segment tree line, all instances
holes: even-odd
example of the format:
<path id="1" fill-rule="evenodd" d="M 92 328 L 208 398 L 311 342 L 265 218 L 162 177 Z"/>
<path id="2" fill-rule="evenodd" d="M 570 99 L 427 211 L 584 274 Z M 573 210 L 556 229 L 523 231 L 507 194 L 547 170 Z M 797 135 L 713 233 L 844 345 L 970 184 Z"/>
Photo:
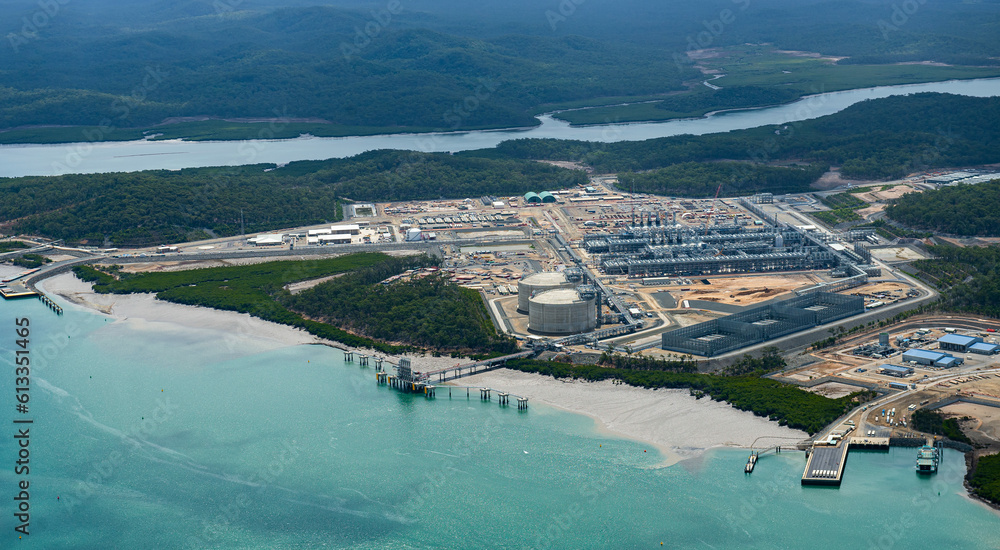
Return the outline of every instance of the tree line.
<path id="1" fill-rule="evenodd" d="M 1000 179 L 974 185 L 956 185 L 919 193 L 909 193 L 897 199 L 886 208 L 886 213 L 892 220 L 914 228 L 964 236 L 1000 236 Z"/>
<path id="2" fill-rule="evenodd" d="M 508 353 L 516 349 L 515 340 L 498 334 L 479 294 L 451 283 L 439 275 L 384 286 L 381 281 L 407 271 L 436 266 L 439 260 L 429 256 L 390 257 L 379 253 L 359 253 L 329 259 L 298 261 L 278 261 L 242 266 L 215 267 L 181 271 L 137 274 L 123 272 L 117 265 L 101 268 L 79 266 L 73 269 L 79 278 L 92 284 L 95 291 L 101 293 L 155 293 L 157 298 L 176 303 L 247 313 L 266 320 L 301 328 L 316 336 L 356 347 L 370 348 L 386 353 L 401 353 L 424 350 L 470 353 Z M 291 283 L 335 275 L 342 275 L 293 296 L 285 287 Z"/>
<path id="3" fill-rule="evenodd" d="M 373 151 L 346 159 L 296 163 L 280 168 L 270 165 L 252 165 L 230 168 L 200 168 L 171 171 L 161 170 L 130 173 L 94 174 L 0 179 L 0 213 L 10 232 L 30 234 L 100 246 L 145 246 L 234 235 L 338 221 L 342 218 L 341 204 L 346 200 L 373 201 L 478 197 L 484 194 L 509 195 L 575 185 L 587 181 L 583 171 L 568 170 L 541 163 L 519 160 L 462 158 L 443 153 Z"/>
<path id="4" fill-rule="evenodd" d="M 494 158 L 545 159 L 582 162 L 600 173 L 614 173 L 648 171 L 689 162 L 748 161 L 759 164 L 795 162 L 838 166 L 845 177 L 876 180 L 902 177 L 913 172 L 939 167 L 984 164 L 1000 161 L 1000 128 L 991 122 L 1000 118 L 1000 97 L 979 98 L 931 92 L 863 101 L 837 113 L 804 121 L 700 136 L 684 135 L 640 141 L 595 144 L 581 141 L 546 139 L 522 139 L 503 142 L 495 150 L 471 151 L 458 154 Z"/>

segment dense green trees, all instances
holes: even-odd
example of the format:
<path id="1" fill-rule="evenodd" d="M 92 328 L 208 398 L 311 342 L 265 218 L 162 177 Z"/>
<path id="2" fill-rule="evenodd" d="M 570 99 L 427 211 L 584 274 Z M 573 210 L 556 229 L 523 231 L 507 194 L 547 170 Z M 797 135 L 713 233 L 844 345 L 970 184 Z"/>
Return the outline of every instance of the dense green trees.
<path id="1" fill-rule="evenodd" d="M 157 298 L 172 302 L 246 313 L 271 321 L 301 328 L 317 336 L 353 346 L 373 348 L 388 353 L 399 353 L 420 348 L 478 353 L 509 352 L 517 348 L 512 339 L 498 335 L 478 293 L 457 286 L 438 276 L 384 285 L 380 281 L 409 270 L 437 265 L 437 260 L 426 255 L 397 258 L 375 253 L 362 253 L 321 260 L 269 262 L 251 265 L 144 274 L 128 274 L 112 267 L 101 271 L 85 265 L 74 269 L 79 278 L 92 283 L 95 291 L 103 293 L 156 293 Z M 290 283 L 333 275 L 341 276 L 295 295 L 283 288 Z"/>
<path id="2" fill-rule="evenodd" d="M 11 21 L 3 44 L 8 54 L 0 57 L 0 129 L 26 125 L 106 125 L 116 128 L 148 127 L 171 117 L 293 118 L 344 125 L 389 128 L 463 128 L 533 124 L 531 114 L 555 103 L 656 95 L 682 89 L 682 80 L 700 77 L 685 53 L 691 50 L 748 43 L 769 43 L 783 49 L 852 57 L 840 63 L 891 63 L 930 60 L 973 65 L 997 64 L 997 6 L 990 2 L 920 4 L 920 14 L 901 27 L 883 25 L 893 12 L 882 2 L 851 2 L 849 7 L 819 1 L 759 0 L 752 5 L 730 0 L 687 0 L 594 2 L 567 18 L 530 0 L 478 5 L 452 0 L 400 2 L 397 13 L 389 13 L 385 2 L 362 7 L 359 2 L 313 2 L 293 0 L 191 0 L 182 2 L 90 0 L 84 7 L 60 2 L 53 22 L 34 29 L 21 23 L 45 13 L 33 2 L 0 2 L 0 21 Z M 788 94 L 785 88 L 726 87 L 681 99 L 667 96 L 667 109 L 724 108 L 779 101 Z M 135 136 L 135 132 L 102 132 L 111 139 Z M 739 22 L 730 26 L 717 19 L 725 12 Z"/>
<path id="3" fill-rule="evenodd" d="M 937 435 L 943 435 L 954 441 L 965 443 L 971 445 L 973 442 L 964 434 L 955 418 L 946 418 L 940 412 L 921 409 L 914 411 L 911 417 L 910 427 L 921 432 Z"/>
<path id="4" fill-rule="evenodd" d="M 536 162 L 455 157 L 449 154 L 390 151 L 373 151 L 352 158 L 292 163 L 279 169 L 272 165 L 250 165 L 232 168 L 206 168 L 165 171 L 0 179 L 0 221 L 12 221 L 14 231 L 101 245 L 142 246 L 239 234 L 242 220 L 247 233 L 341 220 L 341 198 L 356 200 L 399 200 L 477 197 L 484 194 L 519 195 L 531 190 L 553 189 L 585 182 L 586 174 Z"/>
<path id="5" fill-rule="evenodd" d="M 624 172 L 650 170 L 690 162 L 708 162 L 724 160 L 750 161 L 758 163 L 793 162 L 839 165 L 843 176 L 866 179 L 892 178 L 934 167 L 986 164 L 1000 161 L 1000 128 L 991 121 L 1000 119 L 1000 98 L 979 98 L 930 93 L 863 101 L 835 114 L 800 122 L 699 136 L 683 135 L 637 142 L 595 143 L 547 139 L 507 141 L 492 150 L 461 153 L 470 156 L 578 161 L 591 166 L 598 172 Z"/>
<path id="6" fill-rule="evenodd" d="M 396 342 L 442 350 L 472 352 L 512 352 L 517 349 L 515 340 L 497 334 L 479 293 L 450 283 L 444 275 L 423 273 L 423 277 L 410 279 L 406 278 L 387 284 L 380 282 L 409 268 L 422 267 L 433 264 L 428 257 L 416 263 L 409 259 L 394 259 L 347 274 L 281 300 L 286 306 L 309 317 L 382 341 Z"/>
<path id="7" fill-rule="evenodd" d="M 37 254 L 25 254 L 11 260 L 11 263 L 14 265 L 31 269 L 39 267 L 52 261 L 48 258 Z"/>
<path id="8" fill-rule="evenodd" d="M 976 461 L 975 468 L 971 474 L 969 479 L 969 483 L 973 488 L 975 494 L 997 505 L 1000 505 L 1000 454 L 994 454 L 980 457 Z"/>
<path id="9" fill-rule="evenodd" d="M 976 185 L 962 185 L 947 187 L 921 193 L 911 193 L 902 196 L 886 209 L 886 213 L 891 219 L 911 227 L 964 236 L 1000 236 L 1000 179 Z"/>
<path id="10" fill-rule="evenodd" d="M 767 88 L 755 86 L 738 86 L 734 87 L 725 87 L 718 90 L 708 90 L 693 94 L 670 96 L 657 104 L 656 108 L 682 115 L 693 113 L 698 115 L 709 110 L 733 109 L 781 104 L 797 99 L 801 95 L 798 91 L 780 88 Z"/>
<path id="11" fill-rule="evenodd" d="M 945 310 L 974 313 L 1000 318 L 1000 247 L 995 246 L 983 247 L 960 247 L 944 245 L 930 247 L 930 251 L 936 258 L 918 261 L 913 264 L 919 271 L 919 276 L 926 281 L 937 286 L 942 293 L 941 307 Z"/>
<path id="12" fill-rule="evenodd" d="M 696 197 L 713 197 L 722 183 L 722 196 L 736 196 L 767 192 L 779 194 L 810 191 L 809 186 L 828 170 L 829 166 L 820 164 L 797 167 L 777 167 L 735 162 L 686 162 L 647 172 L 628 172 L 619 174 L 620 188 L 624 190 L 671 196 Z"/>

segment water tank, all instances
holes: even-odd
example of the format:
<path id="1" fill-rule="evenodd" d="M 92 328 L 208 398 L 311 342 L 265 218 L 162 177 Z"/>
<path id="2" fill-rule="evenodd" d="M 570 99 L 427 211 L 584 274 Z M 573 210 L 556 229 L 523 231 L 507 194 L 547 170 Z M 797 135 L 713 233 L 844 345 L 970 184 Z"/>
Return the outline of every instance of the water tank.
<path id="1" fill-rule="evenodd" d="M 544 291 L 530 298 L 528 328 L 531 332 L 550 335 L 564 335 L 575 334 L 592 331 L 596 328 L 596 303 L 594 298 L 584 298 L 573 288 Z"/>
<path id="2" fill-rule="evenodd" d="M 533 293 L 537 293 L 560 288 L 568 288 L 574 286 L 562 272 L 540 272 L 524 278 L 519 281 L 518 286 L 518 311 L 523 314 L 529 313 L 529 300 Z"/>

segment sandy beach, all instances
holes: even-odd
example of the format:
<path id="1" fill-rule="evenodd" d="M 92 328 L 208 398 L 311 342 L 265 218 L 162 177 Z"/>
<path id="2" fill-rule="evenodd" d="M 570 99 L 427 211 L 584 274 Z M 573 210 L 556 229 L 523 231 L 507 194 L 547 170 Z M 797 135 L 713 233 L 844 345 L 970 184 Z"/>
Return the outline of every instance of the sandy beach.
<path id="1" fill-rule="evenodd" d="M 534 403 L 541 403 L 594 418 L 599 430 L 607 434 L 644 442 L 658 449 L 664 456 L 663 466 L 699 456 L 708 449 L 721 446 L 748 447 L 759 437 L 784 438 L 767 440 L 771 445 L 781 442 L 792 444 L 808 436 L 803 432 L 782 427 L 775 423 L 708 398 L 697 400 L 686 390 L 650 390 L 606 382 L 594 383 L 556 379 L 539 375 L 503 369 L 462 379 L 456 383 L 462 385 L 485 386 L 527 397 Z M 229 348 L 251 353 L 304 344 L 325 344 L 345 348 L 343 344 L 326 341 L 298 329 L 261 320 L 249 315 L 159 301 L 152 294 L 106 295 L 94 293 L 89 285 L 70 274 L 61 274 L 45 281 L 39 286 L 46 292 L 113 318 L 116 323 L 130 323 L 142 330 L 189 328 L 217 331 L 223 335 Z M 410 358 L 423 369 L 440 368 L 470 361 L 451 357 L 428 356 Z M 398 362 L 399 356 L 387 356 L 388 361 Z"/>
<path id="2" fill-rule="evenodd" d="M 665 456 L 664 466 L 699 456 L 712 447 L 750 447 L 757 438 L 767 436 L 774 439 L 760 440 L 761 444 L 793 444 L 808 437 L 807 433 L 784 427 L 748 412 L 736 410 L 727 403 L 713 401 L 709 398 L 695 399 L 687 390 L 671 389 L 651 390 L 624 385 L 614 385 L 611 381 L 595 382 L 561 379 L 506 369 L 502 369 L 458 380 L 457 384 L 490 387 L 527 397 L 533 402 L 539 402 L 590 417 L 596 421 L 600 430 L 610 434 L 651 444 Z"/>

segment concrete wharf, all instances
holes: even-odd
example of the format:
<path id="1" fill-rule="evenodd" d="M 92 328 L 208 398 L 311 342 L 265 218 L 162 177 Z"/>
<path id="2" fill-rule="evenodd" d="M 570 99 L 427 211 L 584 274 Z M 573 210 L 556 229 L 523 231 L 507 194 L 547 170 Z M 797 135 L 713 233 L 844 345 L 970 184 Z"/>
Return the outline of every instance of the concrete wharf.
<path id="1" fill-rule="evenodd" d="M 858 449 L 889 451 L 889 437 L 853 437 L 848 440 L 843 440 L 836 446 L 813 446 L 806 465 L 801 481 L 801 485 L 816 485 L 839 486 L 842 481 L 848 455 L 852 446 Z"/>

